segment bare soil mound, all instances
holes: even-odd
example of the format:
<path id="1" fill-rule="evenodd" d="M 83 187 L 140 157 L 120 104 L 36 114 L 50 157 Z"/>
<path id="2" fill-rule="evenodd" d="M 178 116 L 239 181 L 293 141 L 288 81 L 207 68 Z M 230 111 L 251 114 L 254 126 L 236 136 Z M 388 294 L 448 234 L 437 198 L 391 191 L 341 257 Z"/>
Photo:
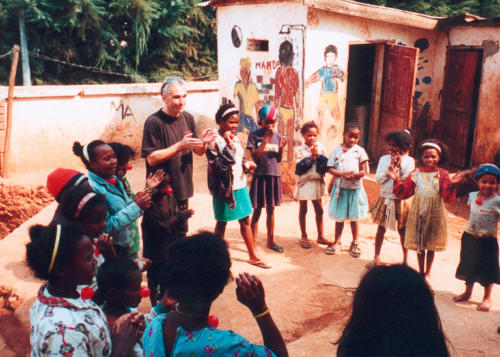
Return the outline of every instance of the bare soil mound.
<path id="1" fill-rule="evenodd" d="M 8 183 L 0 182 L 0 239 L 2 239 L 19 226 L 53 201 L 53 197 L 48 192 L 44 186 L 30 187 L 26 187 Z"/>

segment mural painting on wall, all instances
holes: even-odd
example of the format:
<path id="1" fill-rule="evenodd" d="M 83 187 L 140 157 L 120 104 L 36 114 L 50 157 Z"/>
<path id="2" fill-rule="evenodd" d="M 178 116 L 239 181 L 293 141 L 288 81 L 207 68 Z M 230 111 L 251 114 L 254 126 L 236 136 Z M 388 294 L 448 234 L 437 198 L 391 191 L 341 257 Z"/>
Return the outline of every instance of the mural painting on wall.
<path id="1" fill-rule="evenodd" d="M 293 162 L 294 148 L 294 137 L 296 132 L 300 130 L 301 120 L 301 96 L 299 76 L 298 72 L 293 67 L 294 54 L 293 45 L 289 40 L 284 40 L 279 47 L 279 58 L 280 66 L 277 68 L 275 76 L 275 91 L 274 106 L 277 108 L 279 121 L 278 125 L 280 132 L 289 138 L 286 159 Z"/>
<path id="2" fill-rule="evenodd" d="M 240 69 L 239 80 L 235 83 L 234 92 L 235 103 L 239 104 L 240 114 L 240 121 L 238 132 L 246 134 L 257 129 L 257 112 L 265 103 L 274 105 L 277 111 L 278 125 L 278 131 L 289 138 L 287 150 L 284 160 L 293 162 L 294 145 L 301 144 L 292 138 L 297 137 L 302 120 L 302 63 L 303 59 L 302 48 L 303 44 L 300 31 L 297 35 L 293 33 L 278 39 L 279 46 L 278 53 L 271 53 L 272 59 L 262 60 L 261 54 L 255 56 L 258 60 L 247 57 L 240 58 Z"/>
<path id="3" fill-rule="evenodd" d="M 254 109 L 256 114 L 263 103 L 260 98 L 258 88 L 251 78 L 251 71 L 252 63 L 249 57 L 240 59 L 240 79 L 235 83 L 234 94 L 235 99 L 238 98 L 240 114 L 239 119 L 239 126 L 236 132 L 243 132 L 247 134 L 258 129 L 254 116 Z"/>
<path id="4" fill-rule="evenodd" d="M 340 111 L 337 94 L 339 87 L 337 80 L 344 82 L 345 76 L 345 72 L 335 63 L 338 55 L 336 46 L 329 44 L 324 51 L 324 55 L 325 65 L 311 75 L 305 82 L 305 88 L 318 81 L 322 82 L 319 101 L 317 108 L 318 113 L 318 117 L 316 121 L 319 127 L 322 140 L 335 136 L 337 129 L 334 123 L 339 123 L 340 119 Z"/>

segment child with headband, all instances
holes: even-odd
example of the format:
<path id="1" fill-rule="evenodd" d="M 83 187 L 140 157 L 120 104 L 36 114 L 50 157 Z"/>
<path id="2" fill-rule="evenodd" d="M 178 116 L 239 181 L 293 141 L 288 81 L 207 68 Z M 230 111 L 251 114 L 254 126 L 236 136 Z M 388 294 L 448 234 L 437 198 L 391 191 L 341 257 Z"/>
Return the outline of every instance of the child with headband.
<path id="1" fill-rule="evenodd" d="M 105 232 L 110 234 L 113 238 L 113 245 L 118 256 L 131 256 L 130 251 L 130 245 L 133 239 L 134 232 L 132 225 L 151 204 L 151 191 L 147 190 L 138 192 L 133 199 L 128 196 L 122 183 L 116 175 L 118 162 L 114 151 L 108 144 L 100 140 L 95 140 L 86 145 L 82 145 L 78 142 L 74 142 L 73 147 L 73 151 L 82 161 L 89 171 L 89 181 L 91 186 L 96 193 L 100 193 L 104 195 L 108 203 L 108 214 Z"/>
<path id="2" fill-rule="evenodd" d="M 206 154 L 208 162 L 207 176 L 209 189 L 213 197 L 213 203 L 214 215 L 216 220 L 215 233 L 224 238 L 227 222 L 237 220 L 240 225 L 240 231 L 248 251 L 249 258 L 248 263 L 266 269 L 272 267 L 257 256 L 255 239 L 250 226 L 250 216 L 252 212 L 252 206 L 249 193 L 247 188 L 246 173 L 256 168 L 255 162 L 244 159 L 244 150 L 239 139 L 235 134 L 239 124 L 239 110 L 231 103 L 220 105 L 216 115 L 215 119 L 220 128 L 216 133 L 207 128 L 202 138 L 208 142 Z"/>
<path id="3" fill-rule="evenodd" d="M 436 250 L 437 251 L 445 251 L 447 244 L 447 228 L 444 207 L 444 202 L 452 202 L 455 198 L 455 188 L 456 178 L 450 178 L 449 172 L 439 167 L 448 161 L 447 146 L 435 139 L 428 139 L 419 146 L 417 154 L 421 165 L 402 181 L 401 178 L 401 170 L 397 167 L 389 167 L 388 174 L 394 181 L 393 186 L 393 192 L 398 199 L 406 199 L 413 196 L 405 232 L 405 248 L 417 251 L 419 272 L 429 279 Z"/>
<path id="4" fill-rule="evenodd" d="M 96 261 L 93 256 L 94 251 L 90 238 L 86 235 L 74 224 L 58 224 L 45 227 L 40 225 L 32 226 L 29 232 L 31 241 L 26 246 L 27 263 L 37 277 L 47 281 L 39 290 L 37 299 L 30 310 L 31 330 L 31 337 L 32 357 L 61 355 L 84 356 L 126 356 L 131 351 L 139 333 L 138 328 L 140 322 L 137 313 L 132 313 L 122 316 L 112 331 L 107 328 L 105 313 L 87 296 L 81 296 L 77 289 L 78 285 L 89 284 L 94 277 Z"/>

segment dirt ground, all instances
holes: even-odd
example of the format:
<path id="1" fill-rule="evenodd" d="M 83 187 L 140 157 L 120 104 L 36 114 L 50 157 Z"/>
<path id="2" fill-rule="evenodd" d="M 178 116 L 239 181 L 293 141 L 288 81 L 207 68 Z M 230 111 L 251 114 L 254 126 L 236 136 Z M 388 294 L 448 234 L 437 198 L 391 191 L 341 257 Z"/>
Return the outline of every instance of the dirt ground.
<path id="1" fill-rule="evenodd" d="M 53 199 L 44 186 L 25 187 L 14 183 L 0 181 L 0 240 L 27 220 L 33 216 L 50 203 Z"/>
<path id="2" fill-rule="evenodd" d="M 226 237 L 231 251 L 233 275 L 246 271 L 259 276 L 264 283 L 268 305 L 286 341 L 290 356 L 332 356 L 336 351 L 335 343 L 348 317 L 353 294 L 367 263 L 373 257 L 373 242 L 376 226 L 367 219 L 360 224 L 360 247 L 363 253 L 358 260 L 349 256 L 348 249 L 351 238 L 349 226 L 342 235 L 343 251 L 339 256 L 325 256 L 323 247 L 314 246 L 306 251 L 299 246 L 298 205 L 292 200 L 287 200 L 276 212 L 275 239 L 285 249 L 283 254 L 275 253 L 265 248 L 265 219 L 261 216 L 260 231 L 258 238 L 259 254 L 266 262 L 272 263 L 272 268 L 268 270 L 259 269 L 246 263 L 247 256 L 237 223 L 229 223 Z M 486 313 L 476 311 L 477 304 L 481 301 L 483 290 L 477 285 L 470 302 L 458 304 L 452 302 L 452 296 L 462 292 L 464 284 L 453 277 L 459 257 L 460 237 L 467 221 L 466 202 L 462 199 L 446 207 L 449 236 L 449 246 L 446 252 L 436 254 L 431 282 L 446 336 L 449 341 L 452 356 L 496 356 L 500 348 L 500 336 L 496 331 L 500 323 L 500 293 L 497 286 L 494 290 L 492 311 Z M 4 265 L 0 264 L 0 273 L 12 269 L 18 284 L 31 282 L 30 288 L 23 291 L 25 301 L 14 314 L 0 311 L 0 356 L 23 356 L 29 353 L 29 319 L 28 312 L 36 294 L 35 281 L 23 263 L 24 237 L 18 241 L 18 256 L 14 261 Z M 253 342 L 262 343 L 259 330 L 249 311 L 236 300 L 235 282 L 230 282 L 220 297 L 215 301 L 212 313 L 218 316 L 220 323 L 219 328 L 231 329 L 243 335 Z M 206 160 L 195 159 L 195 196 L 189 203 L 196 211 L 190 222 L 190 232 L 207 229 L 212 230 L 214 226 L 211 199 L 206 186 Z M 390 264 L 401 261 L 399 238 L 394 232 L 388 232 L 382 250 L 382 260 Z M 144 163 L 139 159 L 128 176 L 134 188 L 139 189 L 144 185 Z M 52 203 L 30 222 L 47 223 L 55 207 Z M 307 221 L 309 238 L 316 239 L 313 211 L 310 206 Z M 330 240 L 333 236 L 333 222 L 325 215 L 325 232 Z M 44 184 L 47 172 L 30 176 L 34 184 Z M 150 306 L 146 298 L 140 305 L 140 311 L 148 311 Z M 415 254 L 410 253 L 410 266 L 417 268 Z M 23 237 L 24 232 L 18 232 L 16 236 Z M 28 230 L 25 224 L 19 230 Z"/>

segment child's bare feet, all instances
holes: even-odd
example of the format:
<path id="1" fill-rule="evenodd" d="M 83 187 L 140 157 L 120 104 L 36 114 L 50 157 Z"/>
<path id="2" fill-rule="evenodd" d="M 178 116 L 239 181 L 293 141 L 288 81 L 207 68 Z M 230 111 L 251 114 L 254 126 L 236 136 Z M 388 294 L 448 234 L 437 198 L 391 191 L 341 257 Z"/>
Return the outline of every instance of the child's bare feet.
<path id="1" fill-rule="evenodd" d="M 328 245 L 333 244 L 333 241 L 330 241 L 323 237 L 318 237 L 317 242 L 317 244 Z"/>
<path id="2" fill-rule="evenodd" d="M 491 304 L 491 300 L 489 299 L 485 299 L 479 306 L 478 304 L 477 310 L 480 311 L 485 311 L 485 312 L 490 310 Z"/>
<path id="3" fill-rule="evenodd" d="M 455 302 L 459 302 L 468 301 L 470 299 L 471 295 L 470 293 L 466 292 L 463 293 L 463 294 L 456 296 L 453 297 L 453 301 Z"/>

